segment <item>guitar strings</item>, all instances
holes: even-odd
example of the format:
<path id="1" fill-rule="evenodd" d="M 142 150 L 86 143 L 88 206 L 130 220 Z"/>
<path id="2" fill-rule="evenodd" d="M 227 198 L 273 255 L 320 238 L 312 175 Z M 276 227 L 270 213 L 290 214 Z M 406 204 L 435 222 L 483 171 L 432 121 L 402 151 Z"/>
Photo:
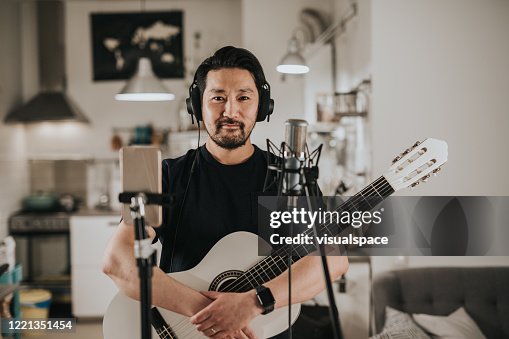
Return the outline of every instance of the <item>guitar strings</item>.
<path id="1" fill-rule="evenodd" d="M 274 253 L 260 261 L 259 263 L 247 270 L 238 278 L 236 283 L 232 283 L 224 292 L 231 292 L 235 290 L 241 290 L 249 286 L 254 287 L 247 274 L 251 274 L 256 284 L 258 284 L 257 277 L 252 273 L 255 273 L 261 278 L 262 284 L 265 280 L 260 273 L 260 271 L 270 278 L 270 276 L 265 273 L 264 264 L 273 272 L 275 277 L 289 268 L 287 267 L 283 270 L 280 268 L 274 258 L 285 259 L 284 257 L 289 254 L 289 248 L 283 248 L 278 250 Z M 373 196 L 371 193 L 375 193 L 383 199 L 381 201 L 394 192 L 393 188 L 388 184 L 383 176 L 382 176 L 366 187 L 350 199 L 341 204 L 337 210 L 350 204 L 355 208 L 360 206 L 363 201 L 369 204 L 364 195 Z M 195 330 L 195 326 L 184 320 L 171 327 L 175 331 L 186 331 L 182 334 L 187 335 Z M 277 275 L 272 269 L 273 265 L 269 264 L 268 260 L 272 260 L 275 265 L 280 272 Z M 306 252 L 306 248 L 302 244 L 293 249 L 300 256 L 299 250 L 304 249 Z M 332 222 L 325 222 L 319 226 L 320 228 L 324 227 L 328 229 L 328 226 L 332 225 Z M 241 281 L 243 277 L 248 281 L 244 282 Z M 382 201 L 375 203 L 375 207 L 377 205 Z M 286 262 L 282 264 L 286 267 Z M 277 254 L 282 251 L 284 253 Z M 371 192 L 369 195 L 366 194 Z M 385 196 L 388 192 L 389 194 Z"/>

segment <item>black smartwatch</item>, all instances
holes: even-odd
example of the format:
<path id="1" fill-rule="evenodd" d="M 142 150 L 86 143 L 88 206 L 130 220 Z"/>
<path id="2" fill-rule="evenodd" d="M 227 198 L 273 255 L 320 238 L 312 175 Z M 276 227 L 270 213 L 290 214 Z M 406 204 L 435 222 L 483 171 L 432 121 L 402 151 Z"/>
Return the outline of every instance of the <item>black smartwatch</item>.
<path id="1" fill-rule="evenodd" d="M 264 315 L 269 313 L 273 311 L 274 310 L 275 300 L 272 293 L 269 288 L 266 287 L 262 285 L 255 288 L 258 301 L 264 310 L 262 313 Z"/>

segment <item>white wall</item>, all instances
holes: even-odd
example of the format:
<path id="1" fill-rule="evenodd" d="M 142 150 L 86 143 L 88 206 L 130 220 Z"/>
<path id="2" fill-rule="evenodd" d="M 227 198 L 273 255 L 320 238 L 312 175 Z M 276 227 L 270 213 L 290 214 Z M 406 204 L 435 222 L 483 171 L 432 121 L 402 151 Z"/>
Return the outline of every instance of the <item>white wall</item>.
<path id="1" fill-rule="evenodd" d="M 373 86 L 373 140 L 375 173 L 384 170 L 393 156 L 416 140 L 427 137 L 434 137 L 446 140 L 449 145 L 449 160 L 439 175 L 414 191 L 406 191 L 402 194 L 431 195 L 509 195 L 509 182 L 506 169 L 509 165 L 509 153 L 506 148 L 509 143 L 509 137 L 506 130 L 509 125 L 509 43 L 507 36 L 509 30 L 509 2 L 493 0 L 488 1 L 460 0 L 438 1 L 407 1 L 391 0 L 373 3 L 373 28 L 372 64 Z M 509 265 L 509 257 L 410 257 L 408 261 L 408 266 L 451 265 Z M 394 258 L 376 258 L 378 269 L 391 268 Z"/>
<path id="2" fill-rule="evenodd" d="M 358 86 L 362 81 L 371 78 L 372 54 L 372 0 L 357 0 L 357 15 L 346 24 L 344 33 L 337 35 L 335 40 L 337 45 L 337 81 L 336 88 L 342 92 L 347 92 Z M 335 9 L 334 14 L 334 19 L 338 22 L 347 16 L 351 11 L 351 0 L 334 0 Z"/>
<path id="3" fill-rule="evenodd" d="M 507 195 L 509 191 L 507 172 L 509 165 L 509 153 L 506 148 L 509 143 L 507 128 L 509 124 L 509 51 L 509 2 L 496 0 L 483 1 L 469 0 L 422 0 L 417 1 L 389 0 L 373 2 L 372 22 L 373 130 L 374 162 L 375 173 L 385 169 L 394 155 L 418 140 L 429 136 L 446 140 L 449 146 L 449 160 L 440 175 L 415 191 L 415 195 Z"/>
<path id="4" fill-rule="evenodd" d="M 275 109 L 269 123 L 265 122 L 259 123 L 253 132 L 252 136 L 253 142 L 265 149 L 265 139 L 269 138 L 278 145 L 284 140 L 284 122 L 290 118 L 305 118 L 306 97 L 304 96 L 305 86 L 304 76 L 286 75 L 284 82 L 281 75 L 275 69 L 287 51 L 287 45 L 293 31 L 299 24 L 298 18 L 301 10 L 308 7 L 322 11 L 326 13 L 331 13 L 331 0 L 280 0 L 276 1 L 266 0 L 242 0 L 242 17 L 243 43 L 244 47 L 252 51 L 259 59 L 264 69 L 267 80 L 271 86 L 272 96 L 275 101 Z"/>
<path id="5" fill-rule="evenodd" d="M 509 42 L 507 38 L 509 6 L 507 1 L 492 0 L 483 2 L 473 0 L 425 1 L 410 1 L 394 0 L 379 2 L 358 0 L 358 16 L 346 26 L 346 32 L 336 39 L 338 46 L 338 88 L 348 91 L 363 79 L 371 77 L 373 81 L 372 123 L 373 133 L 374 175 L 380 174 L 386 170 L 392 158 L 415 141 L 427 137 L 442 138 L 449 143 L 449 161 L 440 175 L 414 191 L 404 191 L 403 194 L 446 195 L 506 195 L 509 191 L 509 181 L 505 175 L 505 169 L 509 163 L 509 157 L 505 147 L 509 142 L 505 129 L 509 124 L 509 99 L 506 94 L 509 89 Z M 345 15 L 351 1 L 335 0 L 335 14 L 338 19 Z"/>
<path id="6" fill-rule="evenodd" d="M 111 12 L 140 11 L 139 3 L 132 1 L 67 1 L 66 6 L 66 67 L 69 93 L 90 120 L 91 125 L 73 124 L 41 124 L 28 127 L 29 156 L 54 155 L 67 157 L 72 156 L 116 157 L 116 153 L 110 150 L 110 142 L 113 127 L 133 127 L 137 125 L 151 123 L 156 127 L 177 129 L 177 111 L 181 102 L 187 95 L 187 84 L 182 80 L 165 80 L 164 82 L 177 96 L 176 102 L 148 103 L 117 102 L 112 98 L 124 85 L 126 81 L 110 81 L 92 82 L 92 58 L 89 14 L 93 12 Z M 184 55 L 191 58 L 193 49 L 193 33 L 199 30 L 202 34 L 200 59 L 205 58 L 218 48 L 228 44 L 241 45 L 241 2 L 236 0 L 196 1 L 175 0 L 177 1 L 154 1 L 146 2 L 146 11 L 167 10 L 182 10 L 184 25 Z"/>
<path id="7" fill-rule="evenodd" d="M 0 125 L 0 185 L 2 194 L 0 196 L 0 240 L 7 235 L 7 219 L 10 213 L 19 209 L 21 198 L 28 192 L 28 181 L 27 162 L 25 157 L 26 149 L 24 129 L 20 126 L 3 125 L 3 121 Z M 0 118 L 3 119 L 11 108 L 17 103 L 21 101 L 21 69 L 19 63 L 21 52 L 19 28 L 21 28 L 20 20 L 21 14 L 19 3 L 14 1 L 1 1 L 0 6 L 0 40 L 3 46 L 1 55 L 0 70 Z"/>

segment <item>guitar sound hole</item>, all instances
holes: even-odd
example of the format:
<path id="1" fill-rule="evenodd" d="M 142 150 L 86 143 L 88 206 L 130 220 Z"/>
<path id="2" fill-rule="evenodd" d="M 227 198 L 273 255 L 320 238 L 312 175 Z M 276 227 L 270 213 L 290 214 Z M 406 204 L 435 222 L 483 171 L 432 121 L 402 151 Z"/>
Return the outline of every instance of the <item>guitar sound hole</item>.
<path id="1" fill-rule="evenodd" d="M 233 284 L 244 272 L 237 270 L 230 270 L 221 273 L 213 280 L 209 287 L 209 291 L 219 291 L 221 292 L 228 291 L 232 292 L 237 290 L 235 289 L 231 289 Z"/>

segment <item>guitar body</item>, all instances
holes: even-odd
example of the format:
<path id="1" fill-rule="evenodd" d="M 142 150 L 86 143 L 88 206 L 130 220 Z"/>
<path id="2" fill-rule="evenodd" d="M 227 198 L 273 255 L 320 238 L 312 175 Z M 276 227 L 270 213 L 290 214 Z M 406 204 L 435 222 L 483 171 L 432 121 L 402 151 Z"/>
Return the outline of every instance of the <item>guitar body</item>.
<path id="1" fill-rule="evenodd" d="M 219 290 L 223 284 L 230 282 L 264 258 L 257 255 L 259 239 L 257 235 L 246 232 L 236 232 L 226 236 L 216 243 L 203 260 L 195 267 L 187 271 L 167 274 L 180 282 L 198 291 Z M 111 302 L 106 312 L 103 322 L 103 333 L 105 339 L 122 339 L 139 338 L 141 333 L 140 308 L 139 302 L 129 298 L 122 293 L 118 293 Z M 259 338 L 268 338 L 284 331 L 288 326 L 288 307 L 282 307 L 266 315 L 260 315 L 251 322 L 251 326 Z M 163 317 L 179 339 L 194 338 L 206 338 L 190 323 L 189 318 L 161 308 L 157 308 Z M 292 324 L 300 313 L 300 305 L 295 303 L 292 307 Z M 153 328 L 152 338 L 158 338 L 158 335 Z"/>

